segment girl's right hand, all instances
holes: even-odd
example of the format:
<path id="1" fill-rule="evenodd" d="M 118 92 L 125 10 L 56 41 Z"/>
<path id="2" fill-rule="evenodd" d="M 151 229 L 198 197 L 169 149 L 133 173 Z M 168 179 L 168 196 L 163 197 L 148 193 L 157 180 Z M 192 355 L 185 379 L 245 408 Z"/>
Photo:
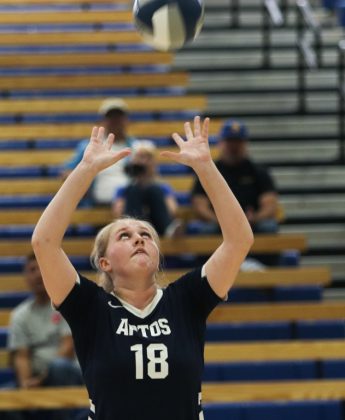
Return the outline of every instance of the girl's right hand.
<path id="1" fill-rule="evenodd" d="M 84 152 L 82 162 L 90 166 L 97 173 L 111 166 L 123 158 L 127 156 L 131 153 L 131 149 L 127 148 L 117 152 L 113 152 L 111 149 L 114 142 L 115 137 L 112 133 L 108 135 L 107 139 L 104 142 L 104 128 L 95 126 L 92 130 L 90 141 Z"/>

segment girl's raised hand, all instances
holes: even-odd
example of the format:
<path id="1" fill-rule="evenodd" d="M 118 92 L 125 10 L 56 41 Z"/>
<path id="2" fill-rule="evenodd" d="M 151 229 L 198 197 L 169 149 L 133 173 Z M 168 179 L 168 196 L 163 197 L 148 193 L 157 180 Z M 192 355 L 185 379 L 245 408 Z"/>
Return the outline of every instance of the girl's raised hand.
<path id="1" fill-rule="evenodd" d="M 109 134 L 106 140 L 104 140 L 104 127 L 93 127 L 89 143 L 84 152 L 82 161 L 90 165 L 98 172 L 109 167 L 130 154 L 131 150 L 128 148 L 124 148 L 123 150 L 115 152 L 111 150 L 115 137 L 113 134 Z"/>
<path id="2" fill-rule="evenodd" d="M 172 159 L 179 163 L 195 168 L 199 165 L 201 165 L 212 160 L 209 147 L 208 138 L 209 127 L 210 119 L 206 117 L 202 124 L 199 116 L 194 117 L 194 133 L 190 123 L 186 122 L 184 125 L 186 140 L 184 140 L 178 133 L 173 133 L 172 136 L 175 142 L 180 149 L 179 153 L 167 151 L 161 152 L 162 156 Z"/>

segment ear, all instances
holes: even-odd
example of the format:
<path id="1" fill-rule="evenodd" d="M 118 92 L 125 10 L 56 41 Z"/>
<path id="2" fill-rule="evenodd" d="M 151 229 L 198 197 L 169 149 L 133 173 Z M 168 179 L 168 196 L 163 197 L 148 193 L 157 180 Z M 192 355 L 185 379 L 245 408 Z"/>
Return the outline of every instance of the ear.
<path id="1" fill-rule="evenodd" d="M 99 260 L 99 269 L 100 267 L 101 271 L 106 272 L 106 273 L 111 271 L 111 267 L 110 262 L 106 257 L 101 257 Z"/>

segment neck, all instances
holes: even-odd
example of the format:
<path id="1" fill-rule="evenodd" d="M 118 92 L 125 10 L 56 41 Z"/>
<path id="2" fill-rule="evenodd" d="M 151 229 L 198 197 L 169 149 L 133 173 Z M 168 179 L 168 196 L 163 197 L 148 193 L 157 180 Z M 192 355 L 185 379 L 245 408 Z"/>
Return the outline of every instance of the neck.
<path id="1" fill-rule="evenodd" d="M 36 304 L 41 305 L 43 305 L 47 303 L 50 299 L 48 295 L 49 294 L 43 293 L 45 294 L 39 294 L 35 295 L 34 299 Z"/>
<path id="2" fill-rule="evenodd" d="M 145 288 L 141 289 L 132 289 L 124 287 L 118 286 L 114 288 L 114 292 L 116 296 L 124 300 L 124 301 L 141 310 L 145 308 L 154 298 L 157 292 L 157 286 L 155 282 Z"/>

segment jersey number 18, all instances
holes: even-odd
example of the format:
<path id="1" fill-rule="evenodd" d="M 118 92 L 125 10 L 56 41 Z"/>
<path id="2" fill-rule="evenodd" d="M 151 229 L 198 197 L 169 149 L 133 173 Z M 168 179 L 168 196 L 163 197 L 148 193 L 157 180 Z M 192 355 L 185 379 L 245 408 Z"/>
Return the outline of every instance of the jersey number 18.
<path id="1" fill-rule="evenodd" d="M 147 375 L 152 379 L 163 379 L 167 377 L 169 372 L 169 366 L 167 361 L 168 357 L 168 349 L 164 344 L 160 343 L 152 343 L 146 347 Z M 144 379 L 144 348 L 142 344 L 137 344 L 130 347 L 131 351 L 135 352 L 136 379 Z"/>

